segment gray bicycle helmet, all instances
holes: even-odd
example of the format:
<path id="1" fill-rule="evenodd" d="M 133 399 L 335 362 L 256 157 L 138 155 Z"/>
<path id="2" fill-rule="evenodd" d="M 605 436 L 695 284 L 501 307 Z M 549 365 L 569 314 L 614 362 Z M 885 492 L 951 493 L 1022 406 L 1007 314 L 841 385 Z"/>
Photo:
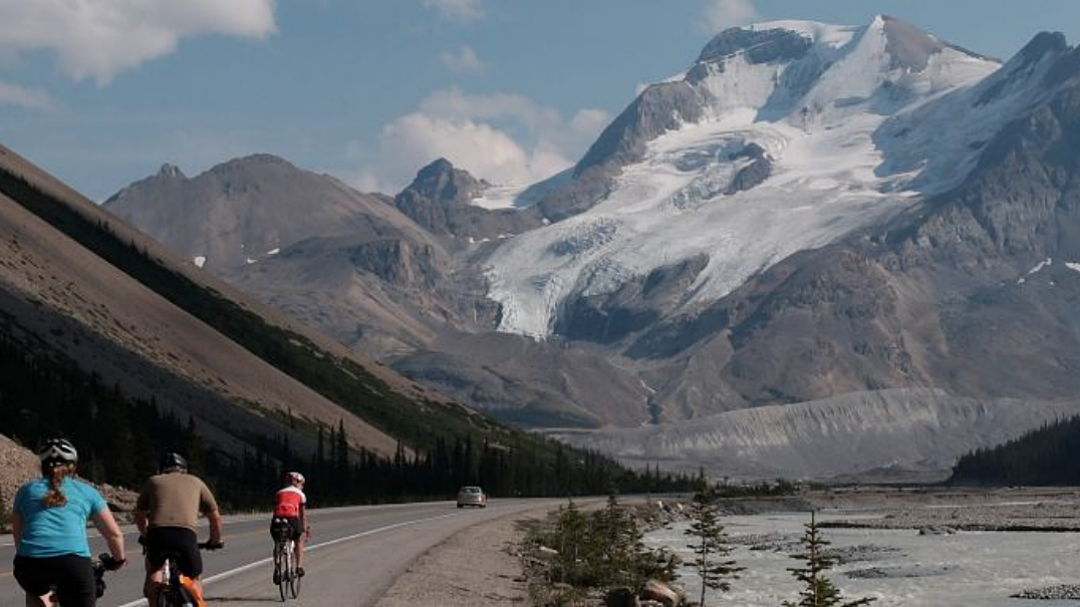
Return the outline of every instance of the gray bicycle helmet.
<path id="1" fill-rule="evenodd" d="M 174 452 L 169 452 L 162 456 L 159 467 L 159 472 L 167 472 L 177 470 L 186 471 L 188 467 L 188 464 L 185 458 L 179 454 Z"/>
<path id="2" fill-rule="evenodd" d="M 70 441 L 62 438 L 51 438 L 44 441 L 38 452 L 42 464 L 52 466 L 63 464 L 73 464 L 77 463 L 78 459 L 77 451 Z"/>

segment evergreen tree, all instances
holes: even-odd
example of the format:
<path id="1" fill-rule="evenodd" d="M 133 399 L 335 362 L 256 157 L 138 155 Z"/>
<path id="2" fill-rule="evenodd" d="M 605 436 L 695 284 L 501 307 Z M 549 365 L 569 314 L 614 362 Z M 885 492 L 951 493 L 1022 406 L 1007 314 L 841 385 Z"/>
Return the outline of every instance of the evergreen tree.
<path id="1" fill-rule="evenodd" d="M 556 523 L 556 544 L 558 553 L 557 566 L 552 570 L 556 578 L 552 581 L 573 584 L 578 583 L 587 564 L 587 553 L 588 543 L 587 539 L 590 533 L 590 525 L 588 519 L 571 499 L 566 507 L 560 507 Z"/>
<path id="2" fill-rule="evenodd" d="M 632 516 L 620 505 L 613 490 L 609 495 L 606 507 L 595 516 L 594 533 L 599 541 L 598 546 L 601 553 L 601 561 L 606 579 L 618 584 L 633 584 L 633 564 L 640 549 L 642 534 Z"/>
<path id="3" fill-rule="evenodd" d="M 829 607 L 833 606 L 850 607 L 869 604 L 874 598 L 865 598 L 843 603 L 840 591 L 823 573 L 834 565 L 833 559 L 825 554 L 825 547 L 830 544 L 821 536 L 814 512 L 812 510 L 810 523 L 805 525 L 806 530 L 800 541 L 803 547 L 803 552 L 790 556 L 805 562 L 805 567 L 787 568 L 806 587 L 800 593 L 800 599 L 797 603 L 788 601 L 783 602 L 784 607 Z"/>
<path id="4" fill-rule="evenodd" d="M 702 581 L 702 586 L 699 604 L 704 607 L 707 589 L 711 589 L 726 592 L 730 590 L 730 579 L 738 579 L 738 575 L 744 568 L 736 566 L 736 560 L 726 558 L 733 551 L 719 519 L 716 503 L 716 494 L 706 486 L 700 486 L 694 497 L 690 507 L 691 525 L 684 533 L 693 538 L 694 543 L 687 546 L 693 550 L 695 556 L 690 565 L 698 574 Z"/>

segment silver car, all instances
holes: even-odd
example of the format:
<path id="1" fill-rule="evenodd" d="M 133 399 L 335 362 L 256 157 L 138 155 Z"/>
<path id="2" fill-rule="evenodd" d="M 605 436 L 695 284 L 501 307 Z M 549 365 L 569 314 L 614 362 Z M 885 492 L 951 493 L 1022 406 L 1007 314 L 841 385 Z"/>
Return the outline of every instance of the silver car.
<path id="1" fill-rule="evenodd" d="M 473 506 L 483 508 L 487 506 L 487 496 L 479 486 L 462 486 L 457 495 L 457 507 L 462 508 L 465 506 Z"/>

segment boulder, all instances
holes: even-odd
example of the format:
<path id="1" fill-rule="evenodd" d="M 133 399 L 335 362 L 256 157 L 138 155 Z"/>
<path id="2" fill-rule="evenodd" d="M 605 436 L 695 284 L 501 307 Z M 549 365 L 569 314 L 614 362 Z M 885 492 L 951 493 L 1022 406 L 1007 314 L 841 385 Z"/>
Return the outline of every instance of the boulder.
<path id="1" fill-rule="evenodd" d="M 656 601 L 667 607 L 676 607 L 683 604 L 685 599 L 681 594 L 665 583 L 655 580 L 648 580 L 639 595 L 641 599 L 646 600 Z"/>

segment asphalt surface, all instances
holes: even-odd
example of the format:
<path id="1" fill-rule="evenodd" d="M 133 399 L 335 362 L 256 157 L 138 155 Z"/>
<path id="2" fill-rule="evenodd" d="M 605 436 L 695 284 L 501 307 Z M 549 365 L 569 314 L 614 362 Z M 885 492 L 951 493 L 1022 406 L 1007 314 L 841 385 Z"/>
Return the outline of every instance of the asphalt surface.
<path id="1" fill-rule="evenodd" d="M 515 515 L 533 509 L 558 506 L 560 500 L 492 499 L 487 508 L 456 508 L 454 502 L 437 502 L 309 510 L 312 532 L 304 564 L 306 572 L 299 598 L 287 602 L 298 607 L 305 605 L 365 606 L 374 604 L 406 568 L 429 549 L 456 533 L 495 518 Z M 271 540 L 268 532 L 269 514 L 225 517 L 225 549 L 203 553 L 205 593 L 208 603 L 242 607 L 281 602 L 277 587 L 272 584 Z M 97 605 L 104 606 L 134 607 L 147 604 L 140 594 L 144 571 L 135 527 L 124 527 L 129 563 L 119 571 L 106 574 L 107 592 Z M 0 607 L 23 607 L 24 594 L 11 574 L 14 551 L 11 535 L 0 536 Z M 90 529 L 91 549 L 96 555 L 106 550 L 95 530 Z M 206 540 L 205 526 L 200 531 L 200 540 Z"/>

